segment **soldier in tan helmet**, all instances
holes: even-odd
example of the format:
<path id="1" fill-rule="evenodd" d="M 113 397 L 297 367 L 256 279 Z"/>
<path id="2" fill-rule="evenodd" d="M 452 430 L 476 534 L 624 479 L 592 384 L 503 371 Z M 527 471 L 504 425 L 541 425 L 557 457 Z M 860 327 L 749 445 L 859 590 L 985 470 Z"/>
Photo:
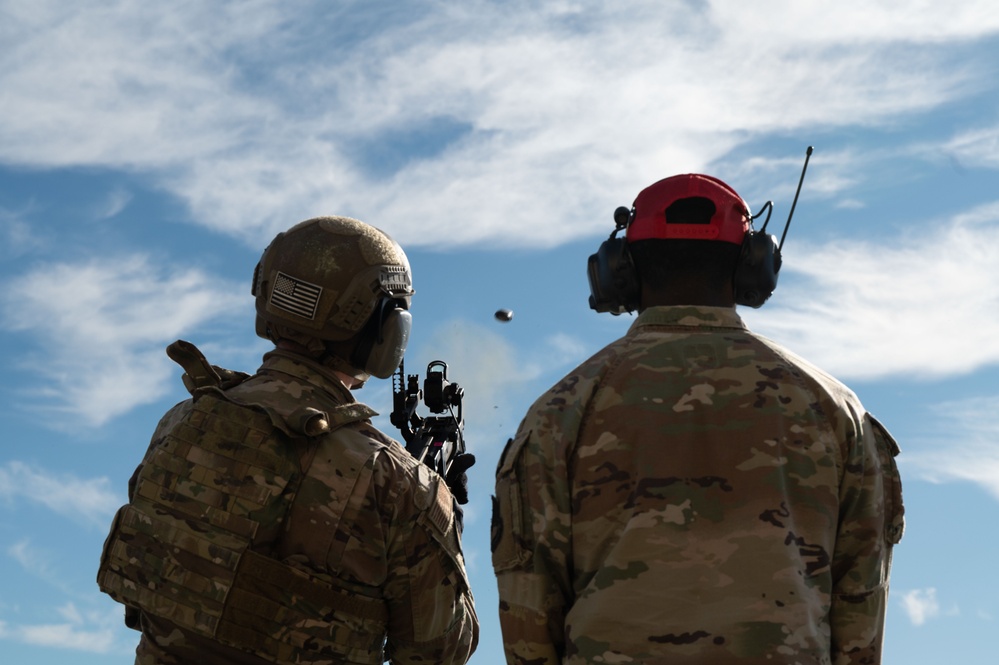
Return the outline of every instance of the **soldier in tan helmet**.
<path id="1" fill-rule="evenodd" d="M 660 180 L 639 193 L 631 210 L 622 207 L 614 218 L 626 237 L 607 240 L 590 260 L 591 307 L 601 312 L 639 311 L 627 333 L 585 361 L 534 402 L 498 464 L 492 542 L 507 663 L 523 665 L 655 664 L 752 665 L 875 665 L 880 662 L 892 548 L 902 536 L 903 512 L 894 441 L 848 387 L 785 348 L 748 330 L 735 305 L 761 306 L 773 291 L 780 266 L 780 249 L 770 234 L 753 232 L 748 206 L 728 185 L 710 176 L 686 174 Z"/>
<path id="2" fill-rule="evenodd" d="M 184 381 L 193 397 L 175 406 L 160 421 L 145 456 L 129 482 L 129 501 L 117 514 L 104 549 L 98 579 L 101 589 L 126 606 L 126 623 L 141 631 L 136 664 L 293 664 L 466 663 L 477 645 L 478 626 L 460 544 L 459 509 L 447 482 L 371 425 L 372 411 L 349 392 L 371 378 L 389 378 L 403 357 L 410 331 L 411 272 L 405 253 L 387 234 L 358 220 L 342 217 L 323 217 L 304 221 L 276 237 L 262 255 L 253 279 L 258 334 L 276 344 L 252 377 L 210 365 L 193 345 L 178 340 L 167 353 L 185 368 Z"/>

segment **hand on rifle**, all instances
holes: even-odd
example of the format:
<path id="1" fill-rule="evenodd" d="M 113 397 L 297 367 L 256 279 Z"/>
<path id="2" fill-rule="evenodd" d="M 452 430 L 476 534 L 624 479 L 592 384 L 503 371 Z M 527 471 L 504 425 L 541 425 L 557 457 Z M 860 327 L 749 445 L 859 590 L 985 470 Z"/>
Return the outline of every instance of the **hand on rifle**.
<path id="1" fill-rule="evenodd" d="M 468 453 L 459 453 L 454 457 L 445 477 L 445 481 L 457 502 L 462 505 L 466 504 L 469 499 L 468 495 L 467 476 L 466 471 L 475 464 L 475 455 Z"/>

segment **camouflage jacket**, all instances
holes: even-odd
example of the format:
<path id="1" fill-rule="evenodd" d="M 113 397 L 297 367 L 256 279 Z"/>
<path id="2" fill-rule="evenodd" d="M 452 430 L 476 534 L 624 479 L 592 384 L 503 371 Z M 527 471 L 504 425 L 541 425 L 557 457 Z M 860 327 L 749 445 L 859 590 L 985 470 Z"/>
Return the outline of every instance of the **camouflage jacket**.
<path id="1" fill-rule="evenodd" d="M 534 403 L 498 463 L 493 521 L 493 562 L 499 589 L 501 626 L 509 664 L 660 663 L 879 664 L 892 548 L 902 535 L 903 512 L 894 441 L 843 384 L 778 345 L 750 332 L 733 308 L 655 307 L 642 312 L 626 334 L 580 365 Z"/>
<path id="2" fill-rule="evenodd" d="M 276 350 L 266 355 L 257 374 L 230 387 L 202 386 L 162 418 L 143 461 L 129 482 L 129 505 L 122 507 L 105 550 L 99 580 L 103 589 L 121 601 L 141 605 L 137 664 L 196 663 L 211 665 L 282 663 L 336 664 L 341 663 L 465 663 L 477 645 L 478 624 L 465 571 L 451 494 L 441 479 L 369 423 L 373 410 L 357 402 L 329 370 L 301 356 Z M 252 543 L 240 551 L 243 533 Z"/>

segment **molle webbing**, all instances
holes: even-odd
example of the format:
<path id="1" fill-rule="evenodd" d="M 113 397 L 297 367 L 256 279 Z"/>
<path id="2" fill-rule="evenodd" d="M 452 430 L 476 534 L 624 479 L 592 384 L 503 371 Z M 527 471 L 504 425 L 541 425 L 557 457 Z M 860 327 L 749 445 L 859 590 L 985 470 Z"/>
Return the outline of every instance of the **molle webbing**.
<path id="1" fill-rule="evenodd" d="M 119 601 L 167 619 L 184 628 L 229 645 L 267 655 L 278 663 L 308 663 L 345 657 L 360 663 L 380 663 L 386 616 L 385 606 L 379 599 L 358 597 L 249 548 L 267 551 L 283 521 L 302 475 L 298 450 L 276 436 L 269 416 L 242 408 L 208 393 L 195 400 L 187 417 L 158 442 L 139 473 L 131 503 L 120 510 L 106 547 L 98 580 L 102 589 Z"/>
<path id="2" fill-rule="evenodd" d="M 302 572 L 263 555 L 247 550 L 241 562 L 236 586 L 231 592 L 225 615 L 216 635 L 221 642 L 248 647 L 254 652 L 266 654 L 282 663 L 338 662 L 340 657 L 352 663 L 381 664 L 388 609 L 380 599 L 350 594 L 318 581 Z M 307 641 L 309 650 L 301 649 Z M 335 612 L 338 621 L 332 621 Z"/>

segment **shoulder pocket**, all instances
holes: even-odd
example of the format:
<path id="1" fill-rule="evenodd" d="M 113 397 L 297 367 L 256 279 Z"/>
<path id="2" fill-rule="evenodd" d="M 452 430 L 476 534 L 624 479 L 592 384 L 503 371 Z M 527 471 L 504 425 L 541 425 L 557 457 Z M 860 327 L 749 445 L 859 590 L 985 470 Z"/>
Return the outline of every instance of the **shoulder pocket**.
<path id="1" fill-rule="evenodd" d="M 904 530 L 904 509 L 901 479 L 895 458 L 900 453 L 900 449 L 896 441 L 884 426 L 871 414 L 867 414 L 877 444 L 882 470 L 885 496 L 884 501 L 885 510 L 886 528 L 885 536 L 888 543 L 894 545 L 900 543 Z"/>
<path id="2" fill-rule="evenodd" d="M 416 468 L 416 493 L 414 497 L 414 505 L 419 511 L 417 521 L 440 547 L 442 552 L 449 558 L 466 589 L 470 589 L 462 551 L 460 533 L 458 529 L 458 507 L 444 480 L 424 464 L 420 463 Z"/>
<path id="3" fill-rule="evenodd" d="M 519 477 L 521 472 L 518 462 L 522 450 L 530 438 L 531 431 L 518 433 L 516 438 L 509 440 L 499 460 L 496 475 L 496 493 L 493 498 L 491 529 L 491 548 L 494 571 L 498 573 L 504 571 L 523 567 L 531 558 L 530 536 L 531 532 L 530 516 L 526 514 L 526 506 L 521 494 L 521 486 L 526 479 Z"/>

